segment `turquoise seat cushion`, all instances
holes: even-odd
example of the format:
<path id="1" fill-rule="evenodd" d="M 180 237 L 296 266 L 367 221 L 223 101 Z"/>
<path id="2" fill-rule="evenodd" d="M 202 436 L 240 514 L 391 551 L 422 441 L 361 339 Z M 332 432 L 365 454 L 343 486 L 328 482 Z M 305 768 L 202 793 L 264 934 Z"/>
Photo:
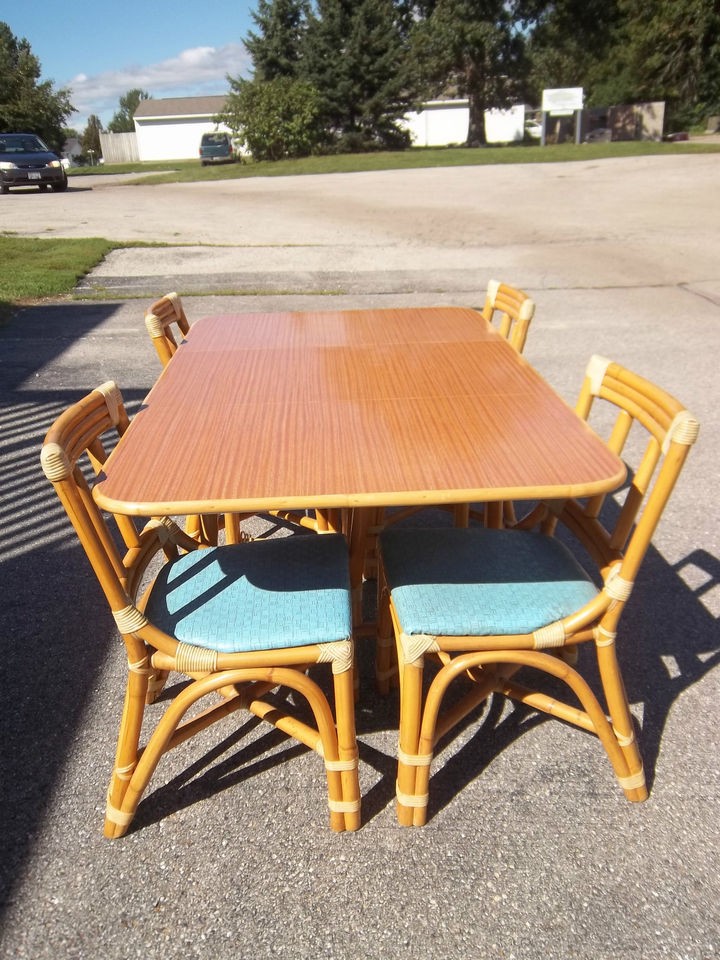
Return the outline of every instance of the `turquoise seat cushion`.
<path id="1" fill-rule="evenodd" d="M 245 652 L 329 642 L 350 638 L 352 630 L 348 556 L 346 542 L 343 536 L 310 534 L 203 549 L 186 554 L 162 567 L 145 606 L 145 614 L 153 624 L 180 641 L 224 653 Z"/>
<path id="2" fill-rule="evenodd" d="M 403 631 L 408 634 L 463 636 L 484 636 L 526 634 L 570 614 L 597 595 L 598 589 L 565 546 L 555 539 L 538 533 L 470 528 L 414 529 L 386 529 L 380 536 L 380 549 L 387 579 Z"/>

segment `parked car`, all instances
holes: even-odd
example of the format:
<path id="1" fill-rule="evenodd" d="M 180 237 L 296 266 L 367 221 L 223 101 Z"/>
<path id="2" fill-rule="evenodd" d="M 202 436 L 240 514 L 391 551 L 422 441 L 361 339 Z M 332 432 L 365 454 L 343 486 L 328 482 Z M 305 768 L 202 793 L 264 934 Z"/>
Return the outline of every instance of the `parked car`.
<path id="1" fill-rule="evenodd" d="M 55 191 L 63 191 L 67 189 L 68 183 L 67 175 L 60 158 L 38 137 L 32 134 L 16 133 L 0 134 L 0 193 L 7 194 L 11 187 L 20 187 L 37 186 L 42 192 L 49 186 Z"/>
<path id="2" fill-rule="evenodd" d="M 525 120 L 524 128 L 529 137 L 533 139 L 540 139 L 542 135 L 542 122 L 536 119 L 530 118 Z"/>
<path id="3" fill-rule="evenodd" d="M 230 135 L 223 132 L 211 132 L 202 135 L 199 152 L 201 165 L 206 165 L 209 163 L 215 163 L 234 162 L 236 158 L 235 152 Z"/>

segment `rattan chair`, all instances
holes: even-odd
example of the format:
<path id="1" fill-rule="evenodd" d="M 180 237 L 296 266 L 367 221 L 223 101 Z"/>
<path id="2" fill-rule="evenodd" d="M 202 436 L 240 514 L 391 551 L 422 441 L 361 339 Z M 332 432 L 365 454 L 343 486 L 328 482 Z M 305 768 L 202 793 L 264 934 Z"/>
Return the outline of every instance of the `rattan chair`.
<path id="1" fill-rule="evenodd" d="M 128 665 L 125 699 L 105 818 L 105 836 L 118 838 L 127 831 L 143 793 L 163 753 L 236 710 L 244 708 L 319 753 L 326 771 L 332 829 L 357 829 L 360 813 L 355 731 L 349 573 L 346 541 L 340 535 L 286 537 L 257 542 L 202 548 L 169 518 L 152 519 L 140 530 L 128 516 L 105 517 L 93 501 L 85 455 L 96 473 L 103 468 L 108 443 L 124 433 L 129 421 L 117 386 L 107 382 L 62 414 L 48 432 L 41 453 L 42 466 L 66 510 L 105 595 L 126 648 Z M 170 670 L 190 678 L 161 710 L 161 704 L 145 709 L 159 694 Z M 306 672 L 316 663 L 332 669 L 335 713 L 322 689 Z M 186 712 L 205 697 L 210 703 L 187 720 Z M 301 697 L 280 699 L 280 688 L 289 688 Z M 303 712 L 292 705 L 299 699 L 311 709 Z M 163 561 L 153 579 L 149 574 L 158 560 Z M 150 731 L 140 749 L 141 730 Z M 120 538 L 110 530 L 114 518 Z"/>
<path id="2" fill-rule="evenodd" d="M 596 355 L 589 364 L 576 410 L 586 420 L 596 399 L 618 408 L 607 444 L 616 453 L 634 461 L 635 469 L 624 492 L 604 504 L 604 497 L 539 504 L 515 529 L 462 528 L 430 529 L 388 529 L 380 535 L 383 582 L 380 631 L 395 636 L 400 667 L 400 729 L 397 792 L 400 823 L 422 825 L 426 819 L 430 766 L 437 741 L 493 692 L 565 720 L 599 736 L 627 799 L 639 802 L 647 797 L 644 772 L 616 654 L 618 623 L 653 535 L 698 429 L 698 422 L 671 396 L 638 375 Z M 513 678 L 520 668 L 530 668 L 528 683 L 545 675 L 564 681 L 578 700 L 569 704 Z M 605 707 L 574 664 L 578 648 L 586 643 L 595 653 Z M 569 548 L 553 535 L 560 523 L 578 544 L 598 583 L 591 579 Z M 470 688 L 449 707 L 443 706 L 446 689 L 463 678 Z M 431 659 L 440 665 L 425 690 L 423 683 L 424 665 Z"/>
<path id="3" fill-rule="evenodd" d="M 145 316 L 146 327 L 163 366 L 167 365 L 176 351 L 182 337 L 189 332 L 190 326 L 184 311 L 180 296 L 174 291 L 165 295 L 151 305 Z M 178 334 L 173 331 L 173 326 L 177 326 Z"/>
<path id="4" fill-rule="evenodd" d="M 527 294 L 518 289 L 495 280 L 489 280 L 485 301 L 482 311 L 483 316 L 486 321 L 495 325 L 502 336 L 504 336 L 519 353 L 523 351 L 530 324 L 535 312 L 535 303 Z"/>

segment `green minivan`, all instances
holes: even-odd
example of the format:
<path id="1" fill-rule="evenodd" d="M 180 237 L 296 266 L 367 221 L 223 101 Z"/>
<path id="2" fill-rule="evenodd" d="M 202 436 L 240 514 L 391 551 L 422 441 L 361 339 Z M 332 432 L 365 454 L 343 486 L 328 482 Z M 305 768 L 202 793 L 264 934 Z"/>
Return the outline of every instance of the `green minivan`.
<path id="1" fill-rule="evenodd" d="M 234 162 L 236 157 L 230 135 L 224 132 L 217 131 L 203 134 L 201 138 L 199 153 L 201 165 L 206 165 L 210 163 L 217 163 Z"/>

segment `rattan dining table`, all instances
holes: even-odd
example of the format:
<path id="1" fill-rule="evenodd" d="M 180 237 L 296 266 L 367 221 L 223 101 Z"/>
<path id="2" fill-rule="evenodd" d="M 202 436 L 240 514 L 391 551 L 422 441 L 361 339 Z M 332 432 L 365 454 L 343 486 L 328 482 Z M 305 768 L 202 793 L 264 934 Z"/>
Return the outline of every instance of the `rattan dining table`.
<path id="1" fill-rule="evenodd" d="M 115 513 L 140 516 L 245 513 L 305 509 L 366 518 L 372 510 L 399 505 L 436 505 L 593 495 L 615 489 L 625 479 L 624 465 L 530 365 L 473 308 L 439 306 L 423 307 L 211 315 L 197 321 L 158 380 L 106 464 L 93 493 L 100 506 Z M 360 574 L 361 521 L 350 543 L 355 580 Z"/>

